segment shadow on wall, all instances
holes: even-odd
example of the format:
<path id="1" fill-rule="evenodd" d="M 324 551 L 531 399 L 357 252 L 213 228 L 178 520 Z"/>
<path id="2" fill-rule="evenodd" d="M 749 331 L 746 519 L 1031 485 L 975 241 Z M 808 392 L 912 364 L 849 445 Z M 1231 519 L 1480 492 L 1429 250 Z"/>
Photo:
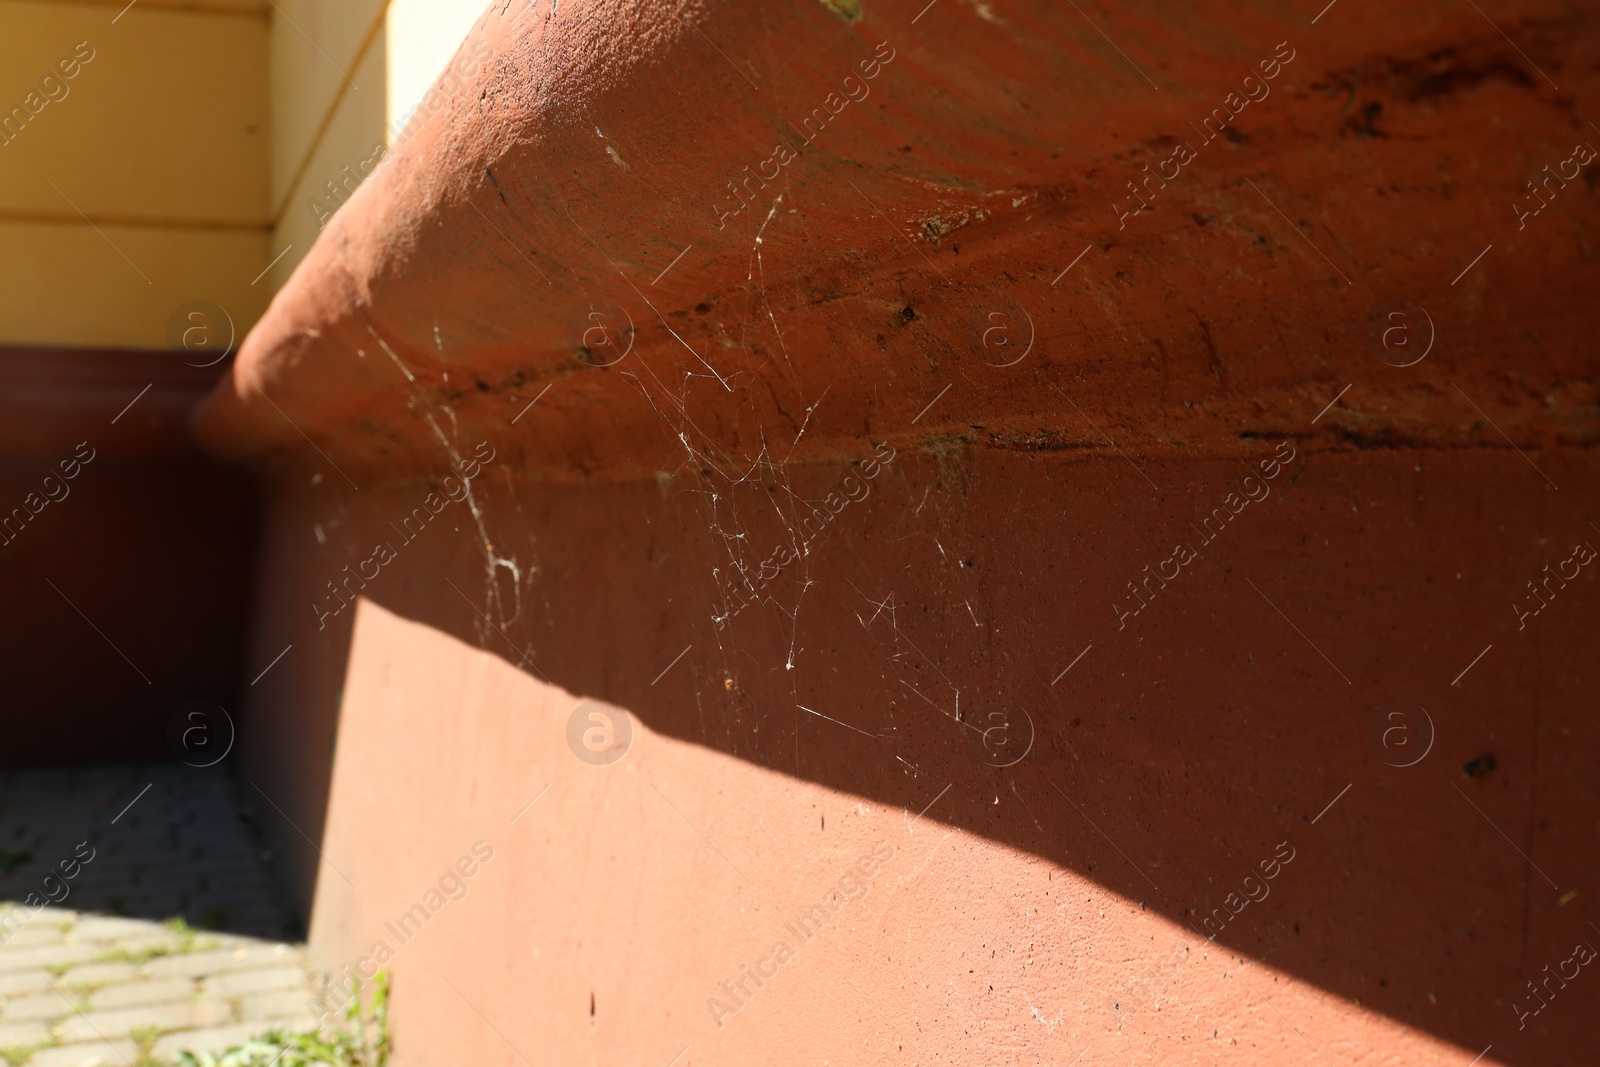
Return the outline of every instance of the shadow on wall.
<path id="1" fill-rule="evenodd" d="M 7 607 L 0 635 L 0 675 L 6 679 L 6 741 L 0 748 L 0 767 L 169 758 L 166 725 L 184 702 L 198 698 L 233 706 L 238 690 L 257 517 L 255 490 L 248 478 L 199 454 L 189 437 L 186 419 L 226 365 L 197 369 L 176 355 L 105 351 L 13 349 L 0 356 L 0 599 Z"/>
<path id="2" fill-rule="evenodd" d="M 524 483 L 490 461 L 459 504 L 446 480 L 350 491 L 330 484 L 278 498 L 269 517 L 262 631 L 302 634 L 313 662 L 295 688 L 300 717 L 282 714 L 283 691 L 264 686 L 248 730 L 252 774 L 296 793 L 284 806 L 317 837 L 329 778 L 305 753 L 332 749 L 351 617 L 334 607 L 357 595 L 502 658 L 537 679 L 628 709 L 653 730 L 885 805 L 915 807 L 954 783 L 931 817 L 1076 871 L 1196 932 L 1407 1025 L 1514 1063 L 1582 1062 L 1587 1012 L 1549 1012 L 1519 1032 L 1524 970 L 1594 941 L 1576 859 L 1595 844 L 1587 638 L 1600 616 L 1590 575 L 1562 595 L 1567 617 L 1532 640 L 1516 631 L 1509 571 L 1539 573 L 1539 545 L 1582 538 L 1583 518 L 1552 505 L 1519 457 L 1482 449 L 1419 457 L 1402 451 L 1311 451 L 1289 439 L 1243 443 L 1237 458 L 1145 463 L 1142 473 L 1169 490 L 1156 497 L 1121 458 L 1050 452 L 873 452 L 849 462 L 761 469 L 736 485 L 686 473 L 659 485 L 567 488 Z M 1558 483 L 1594 477 L 1594 457 L 1578 450 L 1541 457 Z M 326 550 L 306 551 L 308 529 L 339 514 Z M 416 507 L 433 516 L 408 537 L 403 519 Z M 304 886 L 317 858 L 298 846 Z M 1107 990 L 1130 1001 L 1159 993 Z"/>

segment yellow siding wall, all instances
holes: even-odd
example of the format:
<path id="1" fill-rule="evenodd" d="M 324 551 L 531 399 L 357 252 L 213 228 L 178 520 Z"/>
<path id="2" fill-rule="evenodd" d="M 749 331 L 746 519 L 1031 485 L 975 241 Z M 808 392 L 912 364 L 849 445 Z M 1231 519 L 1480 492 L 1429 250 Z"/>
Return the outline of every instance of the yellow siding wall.
<path id="1" fill-rule="evenodd" d="M 0 343 L 167 348 L 167 321 L 174 308 L 190 299 L 210 299 L 244 323 L 255 320 L 267 301 L 266 283 L 249 285 L 266 264 L 268 126 L 266 83 L 268 28 L 265 0 L 180 3 L 143 0 L 125 11 L 122 4 L 29 0 L 0 0 L 0 107 L 6 112 L 48 99 L 39 82 L 49 74 L 60 80 L 44 86 L 61 98 L 44 104 L 8 143 L 0 144 Z M 56 65 L 79 44 L 92 58 L 66 80 Z"/>
<path id="2" fill-rule="evenodd" d="M 480 0 L 139 0 L 0 0 L 0 343 L 169 349 L 168 320 L 179 305 L 202 298 L 225 308 L 242 336 L 318 237 L 319 219 L 338 206 L 326 183 L 341 184 L 393 138 L 393 124 L 428 90 L 484 7 Z M 75 50 L 92 57 L 65 80 L 56 64 Z M 8 134 L 2 122 L 15 106 L 24 109 Z"/>
<path id="3" fill-rule="evenodd" d="M 329 209 L 338 206 L 325 184 L 343 179 L 342 168 L 349 164 L 352 173 L 359 173 L 359 163 L 371 157 L 373 148 L 384 143 L 385 93 L 383 31 L 381 23 L 358 62 L 350 62 L 355 53 L 340 64 L 360 90 L 353 90 L 334 74 L 337 85 L 327 85 L 325 98 L 308 93 L 303 98 L 293 93 L 280 77 L 274 86 L 275 114 L 284 109 L 297 115 L 293 125 L 275 145 L 274 255 L 288 247 L 289 251 L 270 273 L 273 288 L 282 286 L 319 234 L 318 215 L 309 205 L 313 200 Z M 279 28 L 275 28 L 277 52 L 291 51 Z M 299 62 L 304 62 L 305 42 L 297 37 L 300 44 Z M 311 59 L 333 73 L 312 51 Z"/>
<path id="4" fill-rule="evenodd" d="M 388 21 L 388 122 L 392 133 L 399 133 L 399 121 L 414 108 L 443 72 L 485 8 L 485 0 L 390 0 Z"/>
<path id="5" fill-rule="evenodd" d="M 386 92 L 381 35 L 387 0 L 274 0 L 278 9 L 273 18 L 271 91 L 273 120 L 271 190 L 274 254 L 293 245 L 270 275 L 274 287 L 281 285 L 308 249 L 318 230 L 304 202 L 319 192 L 363 142 L 381 139 Z"/>
<path id="6" fill-rule="evenodd" d="M 276 0 L 287 17 L 273 20 L 273 160 L 274 252 L 290 249 L 270 274 L 275 287 L 283 284 L 340 201 L 326 186 L 332 181 L 342 197 L 350 179 L 362 176 L 361 162 L 373 160 L 379 147 L 392 143 L 401 119 L 433 84 L 485 7 L 485 0 Z"/>

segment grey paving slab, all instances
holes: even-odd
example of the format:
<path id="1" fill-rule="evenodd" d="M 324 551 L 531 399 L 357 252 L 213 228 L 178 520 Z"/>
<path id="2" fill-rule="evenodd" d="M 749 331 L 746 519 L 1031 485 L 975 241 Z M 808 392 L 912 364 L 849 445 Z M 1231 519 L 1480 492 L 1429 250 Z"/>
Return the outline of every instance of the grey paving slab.
<path id="1" fill-rule="evenodd" d="M 15 1049 L 45 1043 L 51 1040 L 49 1031 L 43 1023 L 36 1021 L 27 1022 L 0 1023 L 0 1048 Z"/>
<path id="2" fill-rule="evenodd" d="M 299 965 L 256 968 L 229 972 L 205 979 L 205 990 L 207 995 L 224 998 L 251 995 L 288 990 L 304 990 L 307 986 L 306 972 Z"/>
<path id="3" fill-rule="evenodd" d="M 73 965 L 90 961 L 102 954 L 103 950 L 95 946 L 64 944 L 16 949 L 0 949 L 0 973 L 30 970 L 63 970 Z"/>
<path id="4" fill-rule="evenodd" d="M 85 964 L 73 967 L 54 980 L 56 984 L 64 989 L 76 986 L 97 986 L 115 982 L 126 982 L 134 980 L 137 976 L 138 966 L 128 962 L 101 962 Z"/>
<path id="5" fill-rule="evenodd" d="M 142 1007 L 74 1014 L 53 1026 L 52 1031 L 61 1042 L 83 1041 L 120 1038 L 141 1030 L 156 1030 L 164 1032 L 213 1026 L 234 1020 L 228 1005 L 204 1002 L 185 1002 L 148 1005 Z"/>
<path id="6" fill-rule="evenodd" d="M 262 946 L 252 948 L 241 947 L 233 949 L 160 957 L 143 964 L 140 972 L 147 977 L 171 977 L 175 976 L 200 977 L 232 971 L 249 969 L 297 960 L 298 954 L 286 946 Z"/>
<path id="7" fill-rule="evenodd" d="M 113 954 L 125 954 L 131 956 L 165 954 L 179 951 L 182 945 L 182 939 L 161 928 L 157 927 L 142 935 L 135 935 L 122 938 L 105 946 L 107 952 Z"/>
<path id="8" fill-rule="evenodd" d="M 244 1019 L 269 1019 L 309 1014 L 308 1004 L 312 996 L 306 989 L 297 991 L 283 991 L 243 998 L 240 1003 L 240 1013 Z"/>
<path id="9" fill-rule="evenodd" d="M 19 994 L 39 992 L 49 990 L 51 978 L 49 972 L 40 970 L 20 971 L 0 974 L 0 997 L 7 997 Z"/>
<path id="10" fill-rule="evenodd" d="M 115 1009 L 157 1004 L 187 1002 L 193 999 L 197 991 L 196 985 L 192 980 L 184 978 L 148 979 L 104 986 L 90 994 L 88 1000 L 91 1007 L 97 1010 Z"/>
<path id="11" fill-rule="evenodd" d="M 245 822 L 235 784 L 226 774 L 202 774 L 176 764 L 0 772 L 0 847 L 8 851 L 0 876 L 0 1067 L 133 1067 L 170 1063 L 179 1049 L 220 1051 L 274 1028 L 305 1030 L 316 1025 L 307 1010 L 310 982 L 303 947 L 282 940 L 295 933 L 257 842 Z M 20 902 L 47 884 L 57 893 L 65 883 L 71 892 L 58 904 L 35 909 Z"/>
<path id="12" fill-rule="evenodd" d="M 184 918 L 197 925 L 205 921 L 255 936 L 280 936 L 293 931 L 292 918 L 262 858 L 265 847 L 249 825 L 236 780 L 225 766 L 200 770 L 171 762 L 0 772 L 0 845 L 12 860 L 0 872 L 0 900 L 21 900 L 69 870 L 67 907 L 144 919 Z"/>
<path id="13" fill-rule="evenodd" d="M 5 940 L 6 946 L 27 947 L 58 943 L 62 940 L 63 935 L 61 929 L 49 923 L 33 923 Z"/>
<path id="14" fill-rule="evenodd" d="M 164 1062 L 174 1059 L 179 1051 L 203 1052 L 207 1051 L 219 1053 L 273 1029 L 298 1031 L 306 1028 L 302 1020 L 289 1018 L 266 1020 L 171 1034 L 161 1037 L 152 1048 L 152 1057 Z"/>
<path id="15" fill-rule="evenodd" d="M 138 1050 L 136 1043 L 130 1040 L 116 1041 L 95 1041 L 45 1049 L 35 1053 L 25 1062 L 30 1067 L 127 1067 L 137 1062 Z"/>
<path id="16" fill-rule="evenodd" d="M 138 934 L 148 934 L 150 925 L 148 921 L 89 915 L 73 924 L 71 930 L 74 940 L 79 942 L 90 941 L 114 941 L 121 937 Z"/>
<path id="17" fill-rule="evenodd" d="M 52 991 L 10 999 L 5 1003 L 3 1016 L 0 1021 L 9 1022 L 32 1020 L 47 1020 L 59 1018 L 72 1012 L 74 1004 L 70 999 Z"/>

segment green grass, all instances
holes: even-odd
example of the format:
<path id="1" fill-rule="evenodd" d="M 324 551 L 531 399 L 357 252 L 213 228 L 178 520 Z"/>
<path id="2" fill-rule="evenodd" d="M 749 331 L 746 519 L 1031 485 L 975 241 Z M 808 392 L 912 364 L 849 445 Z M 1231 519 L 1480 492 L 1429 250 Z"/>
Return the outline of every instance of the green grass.
<path id="1" fill-rule="evenodd" d="M 204 931 L 190 925 L 181 915 L 167 920 L 163 925 L 179 939 L 179 947 L 175 950 L 179 954 L 185 954 L 191 951 L 196 938 Z"/>
<path id="2" fill-rule="evenodd" d="M 345 1010 L 345 1025 L 342 1029 L 314 1030 L 292 1034 L 272 1030 L 222 1054 L 179 1052 L 178 1067 L 269 1067 L 384 1067 L 390 1054 L 387 1015 L 389 981 L 387 972 L 380 972 L 376 977 L 370 998 L 364 998 L 358 983 L 353 986 L 354 995 Z"/>
<path id="3" fill-rule="evenodd" d="M 198 950 L 206 950 L 217 947 L 218 943 L 213 938 L 205 937 L 206 930 L 190 925 L 182 916 L 167 919 L 162 925 L 178 940 L 174 946 L 153 946 L 133 951 L 122 949 L 110 950 L 94 958 L 94 963 L 121 962 L 140 964 L 155 958 L 173 955 L 185 955 Z"/>
<path id="4" fill-rule="evenodd" d="M 23 1064 L 35 1052 L 50 1045 L 49 1041 L 37 1044 L 4 1048 L 0 1048 L 0 1056 L 4 1057 L 5 1062 L 12 1064 Z"/>
<path id="5" fill-rule="evenodd" d="M 131 1030 L 130 1035 L 137 1045 L 137 1067 L 158 1067 L 151 1054 L 151 1050 L 161 1034 L 160 1027 L 136 1027 Z"/>

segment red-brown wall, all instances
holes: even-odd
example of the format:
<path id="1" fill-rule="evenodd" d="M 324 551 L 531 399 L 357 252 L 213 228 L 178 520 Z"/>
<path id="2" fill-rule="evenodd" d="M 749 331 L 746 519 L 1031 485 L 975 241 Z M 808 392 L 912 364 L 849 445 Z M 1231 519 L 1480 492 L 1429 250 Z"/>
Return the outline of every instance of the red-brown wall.
<path id="1" fill-rule="evenodd" d="M 0 632 L 0 676 L 6 678 L 0 766 L 161 758 L 169 754 L 167 719 L 187 700 L 208 700 L 237 711 L 257 506 L 250 478 L 201 455 L 189 435 L 188 416 L 224 368 L 188 366 L 179 354 L 12 348 L 0 354 L 0 507 L 12 521 L 0 546 L 0 600 L 7 608 Z"/>
<path id="2" fill-rule="evenodd" d="M 1596 991 L 1577 984 L 1519 1032 L 1522 978 L 1592 942 L 1596 737 L 1587 724 L 1600 593 L 1590 566 L 1519 631 L 1523 580 L 1595 535 L 1577 496 L 1558 496 L 1516 452 L 1331 449 L 1300 429 L 1211 457 L 1142 457 L 1137 472 L 1119 455 L 902 449 L 756 604 L 718 628 L 721 572 L 784 538 L 776 500 L 820 499 L 860 468 L 845 462 L 793 466 L 733 490 L 690 473 L 657 484 L 580 488 L 533 484 L 491 462 L 472 486 L 484 526 L 453 502 L 409 545 L 391 527 L 441 482 L 303 488 L 277 498 L 266 547 L 267 607 L 251 658 L 296 648 L 252 696 L 246 764 L 321 851 L 278 826 L 304 877 L 315 870 L 312 942 L 328 966 L 393 970 L 399 1062 L 514 1062 L 516 1049 L 564 1061 L 669 1058 L 689 1043 L 692 1063 L 740 1063 L 782 1047 L 795 1062 L 1070 1060 L 1087 1046 L 1095 1062 L 1305 1062 L 1313 1046 L 1355 1062 L 1467 1060 L 1492 1042 L 1495 1063 L 1582 1063 Z M 776 940 L 880 839 L 898 850 L 869 888 L 730 1017 L 708 1005 Z M 567 717 L 586 698 L 629 710 L 636 747 L 616 766 L 589 766 L 568 749 Z M 391 928 L 480 839 L 495 854 L 404 948 Z M 1193 530 L 1263 459 L 1288 454 L 1264 501 L 1247 505 L 1209 546 Z M 382 541 L 396 557 L 319 633 L 326 582 Z M 1180 541 L 1199 555 L 1122 630 L 1113 606 Z M 1024 708 L 1037 734 L 1016 765 L 973 744 L 971 724 Z M 1406 768 L 1370 732 L 1397 705 L 1420 752 L 1423 708 L 1437 734 L 1424 759 Z M 1285 851 L 1294 857 L 1209 945 L 1203 922 Z M 1563 487 L 1595 484 L 1587 449 L 1540 453 L 1539 466 Z M 1469 777 L 1462 767 L 1489 754 L 1496 769 Z"/>
<path id="3" fill-rule="evenodd" d="M 1573 951 L 1600 938 L 1594 911 L 1593 571 L 1596 403 L 1592 166 L 1525 220 L 1515 211 L 1542 166 L 1573 166 L 1596 109 L 1595 12 L 1550 0 L 1512 14 L 1445 1 L 1384 11 L 1283 6 L 910 2 L 648 5 L 489 8 L 481 28 L 494 56 L 361 185 L 280 293 L 196 422 L 215 453 L 275 468 L 250 662 L 294 649 L 250 696 L 245 768 L 283 811 L 273 825 L 311 909 L 311 944 L 331 969 L 392 970 L 397 1067 L 447 1062 L 844 1063 L 1587 1063 L 1599 989 Z M 586 699 L 627 710 L 638 733 L 624 760 L 599 768 L 578 756 Z M 493 450 L 467 504 L 442 501 L 480 441 Z M 397 527 L 433 491 L 439 513 L 413 545 Z M 866 896 L 840 880 L 882 842 Z M 833 913 L 815 937 L 788 928 L 816 904 Z M 1236 109 L 1224 135 L 1198 129 L 1219 106 Z M 760 601 L 718 625 L 742 585 Z M 1175 141 L 1199 146 L 1174 178 Z M 846 71 L 872 82 L 846 103 Z M 795 127 L 825 104 L 825 131 Z"/>

